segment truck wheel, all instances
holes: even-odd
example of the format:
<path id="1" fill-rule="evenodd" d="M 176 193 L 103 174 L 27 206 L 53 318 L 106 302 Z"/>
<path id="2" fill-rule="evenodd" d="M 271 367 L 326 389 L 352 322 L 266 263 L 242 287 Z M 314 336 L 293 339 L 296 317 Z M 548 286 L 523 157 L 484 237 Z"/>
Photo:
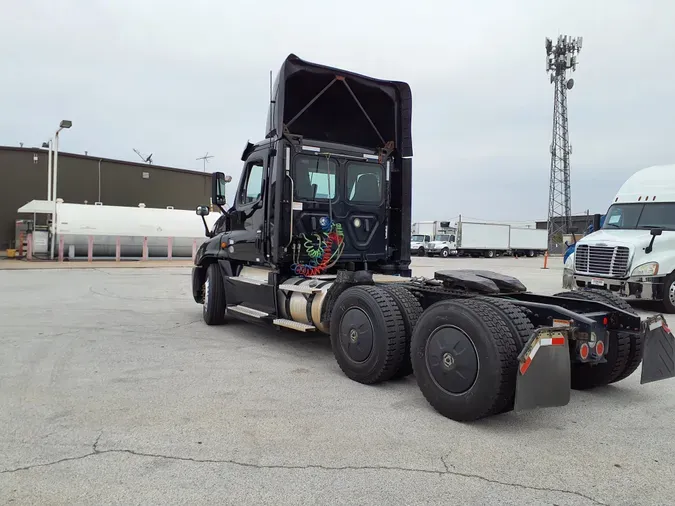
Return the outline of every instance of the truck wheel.
<path id="1" fill-rule="evenodd" d="M 203 319 L 207 325 L 222 325 L 225 321 L 226 302 L 224 286 L 220 269 L 217 263 L 211 263 L 207 269 L 204 286 Z"/>
<path id="2" fill-rule="evenodd" d="M 424 257 L 425 255 L 425 251 L 423 247 L 419 247 L 417 253 L 418 251 L 418 255 Z"/>
<path id="3" fill-rule="evenodd" d="M 205 275 L 203 275 L 203 267 L 194 267 L 192 269 L 191 277 L 192 283 L 192 291 L 195 302 L 199 304 L 203 304 L 204 300 L 204 289 Z"/>
<path id="4" fill-rule="evenodd" d="M 618 382 L 628 377 L 635 372 L 642 360 L 644 348 L 644 335 L 640 333 L 636 334 L 632 333 L 626 334 L 619 332 L 624 340 L 628 340 L 630 348 L 625 366 L 622 372 L 612 379 L 610 383 Z M 636 311 L 628 302 L 617 295 L 606 290 L 590 289 L 586 288 L 581 290 L 582 292 L 593 293 L 599 298 L 605 299 L 605 302 L 632 314 L 637 315 Z"/>
<path id="5" fill-rule="evenodd" d="M 381 287 L 373 286 L 356 286 L 347 289 L 337 297 L 331 316 L 330 335 L 332 351 L 339 366 L 346 376 L 355 381 L 366 384 L 373 384 L 389 380 L 399 369 L 406 353 L 406 335 L 403 317 L 393 297 Z"/>
<path id="6" fill-rule="evenodd" d="M 668 276 L 666 278 L 664 282 L 663 298 L 662 305 L 663 309 L 666 314 L 675 314 L 675 271 Z"/>
<path id="7" fill-rule="evenodd" d="M 531 258 L 535 256 L 535 252 L 533 250 L 529 250 L 527 254 L 527 256 Z"/>
<path id="8" fill-rule="evenodd" d="M 450 255 L 450 251 L 448 248 L 444 248 L 441 252 L 441 256 L 444 258 L 448 258 Z"/>
<path id="9" fill-rule="evenodd" d="M 518 352 L 510 329 L 497 310 L 486 302 L 477 300 L 445 300 L 432 304 L 421 316 L 413 333 L 411 344 L 411 355 L 413 368 L 419 388 L 432 407 L 444 416 L 457 421 L 471 421 L 505 411 L 514 395 L 518 361 L 517 356 Z"/>
<path id="10" fill-rule="evenodd" d="M 585 390 L 609 384 L 625 378 L 624 374 L 632 367 L 632 370 L 627 374 L 632 374 L 641 360 L 642 340 L 639 335 L 633 335 L 616 331 L 610 331 L 608 337 L 607 352 L 605 356 L 606 362 L 601 364 L 573 363 L 571 371 L 571 388 L 578 390 Z M 585 288 L 580 290 L 558 293 L 554 295 L 606 303 L 635 314 L 637 314 L 627 302 L 616 295 L 606 290 L 590 289 Z M 638 353 L 637 364 L 633 364 Z"/>
<path id="11" fill-rule="evenodd" d="M 488 258 L 494 258 L 495 254 L 496 253 L 492 250 L 489 250 L 485 252 L 485 257 Z"/>
<path id="12" fill-rule="evenodd" d="M 406 341 L 405 354 L 398 370 L 391 378 L 396 379 L 406 377 L 413 373 L 410 352 L 410 347 L 411 337 L 418 320 L 423 311 L 420 303 L 416 297 L 408 290 L 402 287 L 393 285 L 381 285 L 395 301 L 402 316 L 405 330 Z"/>

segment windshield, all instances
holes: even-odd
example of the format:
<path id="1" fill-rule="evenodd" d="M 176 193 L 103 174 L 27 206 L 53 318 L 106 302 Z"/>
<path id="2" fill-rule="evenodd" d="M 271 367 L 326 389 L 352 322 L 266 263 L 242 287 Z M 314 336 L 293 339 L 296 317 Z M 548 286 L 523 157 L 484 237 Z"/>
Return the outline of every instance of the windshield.
<path id="1" fill-rule="evenodd" d="M 440 235 L 436 235 L 434 239 L 436 241 L 442 241 L 440 242 L 450 241 L 450 236 L 445 234 L 438 234 Z"/>
<path id="2" fill-rule="evenodd" d="M 414 242 L 424 242 L 424 236 L 422 235 L 412 235 L 411 237 L 411 241 Z"/>
<path id="3" fill-rule="evenodd" d="M 603 229 L 644 229 L 661 228 L 667 230 L 675 230 L 675 203 L 632 203 L 628 204 L 615 204 L 610 207 L 604 220 Z"/>

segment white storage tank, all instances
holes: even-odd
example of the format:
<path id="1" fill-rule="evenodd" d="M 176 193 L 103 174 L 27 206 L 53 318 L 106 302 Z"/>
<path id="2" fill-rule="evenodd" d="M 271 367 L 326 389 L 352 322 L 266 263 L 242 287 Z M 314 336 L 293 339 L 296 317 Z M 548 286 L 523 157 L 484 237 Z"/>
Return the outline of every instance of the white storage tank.
<path id="1" fill-rule="evenodd" d="M 56 239 L 57 245 L 60 237 L 64 238 L 64 255 L 68 254 L 70 246 L 74 247 L 75 256 L 86 256 L 88 252 L 88 237 L 93 235 L 94 241 L 93 256 L 115 257 L 116 241 L 120 237 L 120 253 L 122 257 L 141 257 L 143 252 L 143 240 L 147 236 L 149 257 L 167 257 L 168 238 L 173 238 L 172 253 L 173 257 L 191 257 L 194 239 L 200 245 L 207 239 L 201 217 L 196 214 L 194 210 L 181 210 L 169 208 L 148 208 L 142 204 L 138 207 L 133 207 L 63 203 L 57 200 Z M 17 211 L 22 212 L 33 213 L 33 208 L 43 208 L 52 204 L 46 201 L 33 201 Z M 221 214 L 214 212 L 205 217 L 210 230 Z"/>

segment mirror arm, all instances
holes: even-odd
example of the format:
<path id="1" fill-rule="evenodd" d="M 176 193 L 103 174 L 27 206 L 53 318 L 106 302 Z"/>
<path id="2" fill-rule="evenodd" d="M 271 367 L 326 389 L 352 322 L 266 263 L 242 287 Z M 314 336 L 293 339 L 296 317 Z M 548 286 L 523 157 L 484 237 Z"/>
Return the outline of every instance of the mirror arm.
<path id="1" fill-rule="evenodd" d="M 211 238 L 212 236 L 211 232 L 210 232 L 204 216 L 202 215 L 201 217 L 203 221 L 205 232 L 206 237 L 207 237 Z"/>
<path id="2" fill-rule="evenodd" d="M 648 254 L 653 250 L 653 244 L 656 236 L 654 235 L 652 235 L 651 240 L 649 244 L 645 249 L 645 253 Z"/>

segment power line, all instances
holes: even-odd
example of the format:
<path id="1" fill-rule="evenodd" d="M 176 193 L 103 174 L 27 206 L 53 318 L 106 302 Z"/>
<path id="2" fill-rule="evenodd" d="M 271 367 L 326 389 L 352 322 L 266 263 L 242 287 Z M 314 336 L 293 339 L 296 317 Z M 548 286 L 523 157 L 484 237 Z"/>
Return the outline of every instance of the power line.
<path id="1" fill-rule="evenodd" d="M 555 239 L 559 239 L 561 234 L 570 232 L 571 227 L 571 200 L 570 167 L 569 159 L 572 151 L 569 141 L 567 103 L 567 91 L 572 89 L 574 82 L 573 78 L 567 79 L 567 71 L 575 72 L 577 64 L 578 54 L 582 46 L 583 37 L 573 38 L 566 35 L 560 35 L 555 45 L 551 39 L 546 38 L 546 70 L 550 75 L 550 82 L 555 84 L 552 141 L 550 147 L 551 158 L 550 171 L 549 204 L 548 217 L 549 249 L 554 250 Z"/>

